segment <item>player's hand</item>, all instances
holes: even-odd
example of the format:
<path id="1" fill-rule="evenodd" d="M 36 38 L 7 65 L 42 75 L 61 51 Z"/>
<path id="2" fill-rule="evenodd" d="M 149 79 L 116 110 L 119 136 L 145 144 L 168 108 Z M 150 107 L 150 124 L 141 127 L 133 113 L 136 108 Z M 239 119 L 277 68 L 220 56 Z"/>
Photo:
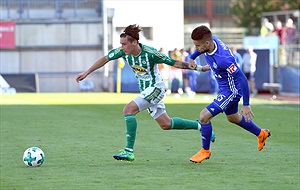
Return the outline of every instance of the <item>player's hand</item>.
<path id="1" fill-rule="evenodd" d="M 251 109 L 250 105 L 248 106 L 242 106 L 242 108 L 240 110 L 240 114 L 243 115 L 244 115 L 246 121 L 249 122 L 251 121 L 254 116 L 254 115 Z"/>
<path id="2" fill-rule="evenodd" d="M 196 70 L 197 66 L 194 60 L 193 59 L 189 59 L 189 68 L 192 70 Z"/>
<path id="3" fill-rule="evenodd" d="M 80 82 L 81 81 L 87 77 L 87 75 L 84 71 L 83 73 L 78 74 L 76 78 L 76 82 Z"/>
<path id="4" fill-rule="evenodd" d="M 204 65 L 206 66 L 202 66 L 202 72 L 205 72 L 210 70 L 211 69 L 209 65 Z"/>

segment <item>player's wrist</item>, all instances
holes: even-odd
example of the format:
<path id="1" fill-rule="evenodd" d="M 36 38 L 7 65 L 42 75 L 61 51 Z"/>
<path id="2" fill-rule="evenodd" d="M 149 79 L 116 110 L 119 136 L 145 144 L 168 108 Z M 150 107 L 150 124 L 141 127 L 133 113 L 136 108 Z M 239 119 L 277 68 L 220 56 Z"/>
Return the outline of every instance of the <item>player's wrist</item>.
<path id="1" fill-rule="evenodd" d="M 196 70 L 198 71 L 202 71 L 202 66 L 201 65 L 197 65 Z"/>

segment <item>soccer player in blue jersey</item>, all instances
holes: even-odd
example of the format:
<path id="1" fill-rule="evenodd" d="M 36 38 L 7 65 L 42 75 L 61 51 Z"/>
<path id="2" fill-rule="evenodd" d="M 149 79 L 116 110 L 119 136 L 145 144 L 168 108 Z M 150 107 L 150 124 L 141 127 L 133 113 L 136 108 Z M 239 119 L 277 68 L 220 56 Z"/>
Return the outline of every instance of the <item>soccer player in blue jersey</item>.
<path id="1" fill-rule="evenodd" d="M 134 155 L 133 151 L 137 128 L 136 114 L 146 109 L 152 117 L 159 125 L 163 130 L 183 130 L 188 129 L 201 130 L 201 125 L 196 121 L 175 117 L 170 118 L 166 111 L 166 108 L 163 99 L 165 93 L 164 86 L 164 82 L 158 68 L 158 64 L 164 63 L 171 66 L 182 69 L 189 69 L 189 63 L 183 62 L 179 60 L 175 60 L 156 50 L 155 48 L 139 43 L 139 33 L 142 29 L 137 25 L 129 25 L 120 36 L 120 41 L 121 47 L 112 50 L 106 55 L 97 60 L 92 66 L 85 71 L 77 75 L 76 80 L 77 82 L 81 81 L 94 71 L 102 67 L 111 60 L 115 60 L 122 57 L 126 63 L 130 65 L 138 81 L 140 92 L 138 96 L 124 107 L 123 111 L 126 127 L 126 147 L 119 153 L 112 155 L 117 160 L 121 160 L 134 161 Z M 208 67 L 203 66 L 203 68 L 194 68 L 198 70 L 205 71 L 211 69 Z M 214 134 L 213 134 L 208 138 L 213 142 L 215 139 Z"/>
<path id="2" fill-rule="evenodd" d="M 237 125 L 258 137 L 258 151 L 262 150 L 265 144 L 266 139 L 270 136 L 270 131 L 267 129 L 262 129 L 255 124 L 251 119 L 255 116 L 251 110 L 249 102 L 249 93 L 250 95 L 247 79 L 242 71 L 238 66 L 232 53 L 226 45 L 221 40 L 214 36 L 212 34 L 209 28 L 205 26 L 199 26 L 192 31 L 191 37 L 195 46 L 196 50 L 192 55 L 191 53 L 189 63 L 191 68 L 196 68 L 197 66 L 193 60 L 201 54 L 204 54 L 207 62 L 213 72 L 218 83 L 220 92 L 218 96 L 214 99 L 212 103 L 210 104 L 200 112 L 199 120 L 201 124 L 202 136 L 202 147 L 200 151 L 190 158 L 190 161 L 197 163 L 201 163 L 204 159 L 209 159 L 211 154 L 210 143 L 210 139 L 212 132 L 212 126 L 211 119 L 223 111 L 225 113 L 228 121 Z M 243 99 L 243 105 L 238 113 L 238 105 L 241 98 Z"/>

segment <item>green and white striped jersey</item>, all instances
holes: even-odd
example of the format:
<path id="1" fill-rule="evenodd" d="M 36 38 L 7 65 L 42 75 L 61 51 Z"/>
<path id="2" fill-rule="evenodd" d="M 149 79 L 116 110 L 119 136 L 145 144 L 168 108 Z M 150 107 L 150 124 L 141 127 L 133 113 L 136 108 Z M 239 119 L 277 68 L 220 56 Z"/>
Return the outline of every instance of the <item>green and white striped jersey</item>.
<path id="1" fill-rule="evenodd" d="M 161 64 L 164 63 L 168 65 L 172 66 L 175 64 L 176 60 L 170 58 L 164 54 L 160 53 L 159 51 L 152 47 L 144 45 L 140 43 L 141 49 L 141 53 L 137 56 L 136 57 L 130 54 L 128 55 L 125 54 L 121 47 L 114 49 L 111 50 L 108 54 L 108 59 L 110 60 L 114 60 L 122 57 L 126 63 L 128 63 L 131 67 L 138 81 L 140 91 L 144 91 L 147 87 L 155 87 L 164 88 L 164 85 L 163 80 L 160 73 L 159 72 L 157 64 Z"/>

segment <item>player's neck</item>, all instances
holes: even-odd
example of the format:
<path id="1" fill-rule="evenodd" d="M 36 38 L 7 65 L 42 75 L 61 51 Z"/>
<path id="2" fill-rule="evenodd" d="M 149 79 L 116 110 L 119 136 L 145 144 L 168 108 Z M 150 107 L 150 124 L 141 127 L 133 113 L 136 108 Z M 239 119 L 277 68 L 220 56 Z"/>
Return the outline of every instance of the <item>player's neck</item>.
<path id="1" fill-rule="evenodd" d="M 212 53 L 215 49 L 215 45 L 214 41 L 211 41 L 210 44 L 208 53 Z"/>
<path id="2" fill-rule="evenodd" d="M 131 54 L 135 57 L 139 56 L 142 50 L 140 45 L 138 44 Z"/>

